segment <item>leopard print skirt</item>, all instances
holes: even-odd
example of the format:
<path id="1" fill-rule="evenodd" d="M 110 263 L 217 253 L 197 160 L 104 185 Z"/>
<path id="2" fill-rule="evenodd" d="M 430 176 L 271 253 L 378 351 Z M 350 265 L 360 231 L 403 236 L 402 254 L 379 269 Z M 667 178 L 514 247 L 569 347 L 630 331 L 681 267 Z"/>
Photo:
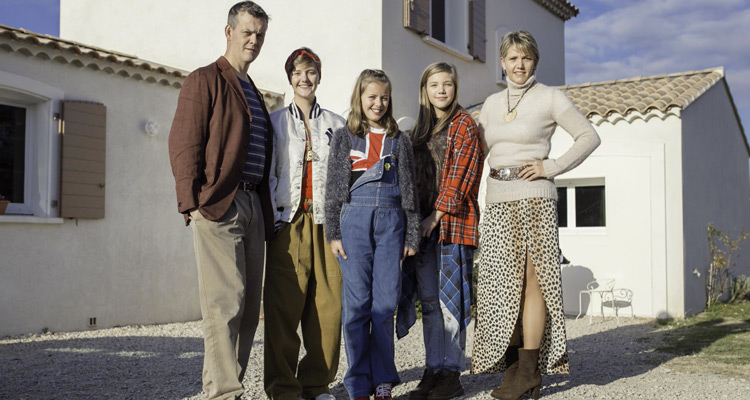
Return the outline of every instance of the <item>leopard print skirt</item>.
<path id="1" fill-rule="evenodd" d="M 477 314 L 472 356 L 472 373 L 497 373 L 505 370 L 505 353 L 515 328 L 520 329 L 520 304 L 525 270 L 527 250 L 534 267 L 547 310 L 545 328 L 540 348 L 539 369 L 544 374 L 566 374 L 569 370 L 563 309 L 557 218 L 557 204 L 555 200 L 546 198 L 532 198 L 509 202 L 487 204 L 480 232 L 480 259 L 478 265 L 477 298 Z"/>

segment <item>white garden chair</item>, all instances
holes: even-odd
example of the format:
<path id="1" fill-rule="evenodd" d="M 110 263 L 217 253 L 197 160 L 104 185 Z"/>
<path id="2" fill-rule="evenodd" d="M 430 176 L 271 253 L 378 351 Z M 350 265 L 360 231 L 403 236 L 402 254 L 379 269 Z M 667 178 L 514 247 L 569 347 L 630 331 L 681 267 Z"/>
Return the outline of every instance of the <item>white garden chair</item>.
<path id="1" fill-rule="evenodd" d="M 582 295 L 586 293 L 589 297 L 589 307 L 587 307 L 587 314 L 588 314 L 590 318 L 589 322 L 592 323 L 592 313 L 588 313 L 588 309 L 593 301 L 593 295 L 596 294 L 599 296 L 600 304 L 600 311 L 603 321 L 604 319 L 604 311 L 603 313 L 605 295 L 613 295 L 613 292 L 615 284 L 615 279 L 610 278 L 591 281 L 586 285 L 586 289 L 579 292 L 579 313 L 576 317 L 577 320 L 582 314 Z M 619 324 L 619 317 L 618 319 L 617 318 Z"/>
<path id="2" fill-rule="evenodd" d="M 604 294 L 602 303 L 602 307 L 609 307 L 613 309 L 618 323 L 619 325 L 619 309 L 630 307 L 631 311 L 631 318 L 634 318 L 632 303 L 633 291 L 625 288 L 614 288 L 612 291 Z"/>

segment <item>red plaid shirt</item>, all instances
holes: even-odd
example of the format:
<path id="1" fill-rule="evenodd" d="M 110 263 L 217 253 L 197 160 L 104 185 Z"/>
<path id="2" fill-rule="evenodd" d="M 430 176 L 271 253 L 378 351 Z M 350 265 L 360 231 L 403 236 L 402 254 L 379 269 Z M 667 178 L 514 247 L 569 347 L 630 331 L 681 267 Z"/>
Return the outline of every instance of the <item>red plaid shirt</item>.
<path id="1" fill-rule="evenodd" d="M 454 116 L 448 128 L 448 146 L 446 150 L 444 167 L 441 176 L 439 192 L 434 208 L 446 213 L 440 221 L 440 238 L 444 243 L 448 243 L 478 246 L 478 232 L 479 208 L 477 200 L 484 159 L 484 155 L 481 145 L 478 128 L 474 120 L 465 110 L 461 109 Z"/>

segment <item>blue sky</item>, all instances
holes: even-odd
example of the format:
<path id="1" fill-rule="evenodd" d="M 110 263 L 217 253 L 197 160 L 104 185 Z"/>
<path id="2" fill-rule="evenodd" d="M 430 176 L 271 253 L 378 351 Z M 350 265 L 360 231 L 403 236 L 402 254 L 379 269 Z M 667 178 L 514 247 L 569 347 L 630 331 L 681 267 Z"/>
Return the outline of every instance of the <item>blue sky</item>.
<path id="1" fill-rule="evenodd" d="M 580 14 L 566 23 L 566 80 L 568 84 L 574 84 L 688 71 L 724 66 L 730 89 L 747 133 L 750 135 L 750 0 L 569 0 L 580 10 Z M 0 0 L 0 23 L 57 36 L 59 32 L 59 0 Z"/>
<path id="2" fill-rule="evenodd" d="M 722 66 L 746 133 L 750 136 L 750 0 L 570 0 L 580 11 L 579 16 L 568 21 L 565 30 L 566 56 L 566 83 L 573 84 L 699 70 Z"/>
<path id="3" fill-rule="evenodd" d="M 59 34 L 59 0 L 0 0 L 0 24 L 26 29 L 34 32 L 58 36 Z"/>

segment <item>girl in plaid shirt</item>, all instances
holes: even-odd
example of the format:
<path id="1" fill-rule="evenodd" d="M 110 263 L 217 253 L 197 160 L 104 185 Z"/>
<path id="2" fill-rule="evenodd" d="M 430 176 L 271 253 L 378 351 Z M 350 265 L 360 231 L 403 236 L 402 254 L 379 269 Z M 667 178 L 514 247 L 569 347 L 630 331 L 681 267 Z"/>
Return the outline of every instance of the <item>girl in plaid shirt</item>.
<path id="1" fill-rule="evenodd" d="M 483 161 L 483 154 L 477 126 L 472 118 L 458 103 L 458 76 L 454 66 L 446 63 L 433 63 L 424 70 L 420 83 L 420 108 L 415 127 L 411 133 L 416 165 L 420 166 L 417 172 L 417 189 L 422 217 L 419 230 L 422 238 L 419 252 L 411 260 L 414 264 L 418 297 L 421 303 L 426 354 L 426 367 L 420 384 L 410 394 L 410 399 L 448 399 L 465 394 L 458 375 L 465 369 L 465 331 L 470 319 L 473 250 L 478 246 L 478 224 L 479 212 L 477 197 Z"/>

